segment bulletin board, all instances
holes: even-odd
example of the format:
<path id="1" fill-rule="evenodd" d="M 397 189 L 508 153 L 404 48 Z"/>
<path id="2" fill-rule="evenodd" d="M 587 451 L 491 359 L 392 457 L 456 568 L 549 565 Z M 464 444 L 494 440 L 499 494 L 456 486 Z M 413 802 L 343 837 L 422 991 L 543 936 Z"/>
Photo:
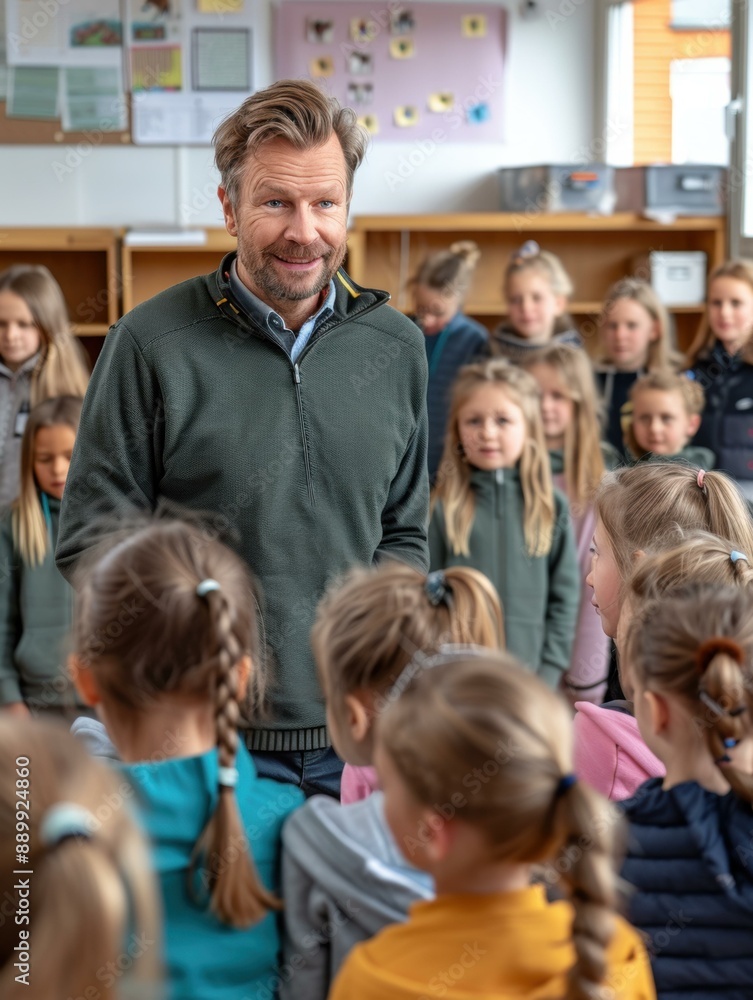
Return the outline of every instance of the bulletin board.
<path id="1" fill-rule="evenodd" d="M 0 0 L 0 82 L 8 92 L 0 94 L 0 143 L 39 144 L 86 142 L 96 144 L 208 145 L 217 123 L 254 91 L 252 0 L 55 0 Z"/>
<path id="2" fill-rule="evenodd" d="M 505 9 L 487 4 L 421 2 L 378 6 L 370 2 L 280 0 L 275 19 L 276 75 L 278 79 L 307 77 L 319 83 L 342 103 L 354 108 L 377 141 L 413 143 L 422 140 L 461 142 L 502 142 L 504 135 L 503 107 L 507 20 Z"/>

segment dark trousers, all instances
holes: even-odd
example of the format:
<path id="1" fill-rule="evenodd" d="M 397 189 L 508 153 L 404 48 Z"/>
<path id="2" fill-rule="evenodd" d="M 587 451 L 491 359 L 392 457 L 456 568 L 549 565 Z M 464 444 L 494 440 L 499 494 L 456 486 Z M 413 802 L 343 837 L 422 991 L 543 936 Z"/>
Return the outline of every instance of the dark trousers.
<path id="1" fill-rule="evenodd" d="M 294 784 L 301 788 L 307 797 L 317 794 L 324 794 L 339 799 L 342 772 L 344 765 L 333 749 L 329 748 L 305 751 L 272 752 L 264 751 L 251 751 L 254 762 L 259 776 L 274 779 L 281 782 Z"/>

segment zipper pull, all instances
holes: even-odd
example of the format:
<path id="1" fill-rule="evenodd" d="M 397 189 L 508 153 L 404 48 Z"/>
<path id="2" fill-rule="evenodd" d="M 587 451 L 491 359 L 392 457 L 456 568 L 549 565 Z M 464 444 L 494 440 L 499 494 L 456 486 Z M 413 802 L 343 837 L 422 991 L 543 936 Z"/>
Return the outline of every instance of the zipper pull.
<path id="1" fill-rule="evenodd" d="M 495 472 L 495 479 L 498 485 L 502 485 L 504 482 L 504 468 L 498 468 Z"/>
<path id="2" fill-rule="evenodd" d="M 297 363 L 294 363 L 293 369 L 294 381 L 299 386 L 301 381 L 300 376 L 299 367 Z"/>

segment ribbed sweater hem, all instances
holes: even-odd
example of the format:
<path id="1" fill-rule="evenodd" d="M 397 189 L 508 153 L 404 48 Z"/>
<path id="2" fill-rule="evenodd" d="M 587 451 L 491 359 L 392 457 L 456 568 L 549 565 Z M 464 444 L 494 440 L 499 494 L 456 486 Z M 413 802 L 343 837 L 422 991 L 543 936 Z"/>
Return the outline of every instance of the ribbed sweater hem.
<path id="1" fill-rule="evenodd" d="M 306 729 L 292 730 L 252 730 L 246 731 L 246 744 L 250 751 L 271 752 L 300 752 L 326 749 L 331 745 L 325 725 Z"/>

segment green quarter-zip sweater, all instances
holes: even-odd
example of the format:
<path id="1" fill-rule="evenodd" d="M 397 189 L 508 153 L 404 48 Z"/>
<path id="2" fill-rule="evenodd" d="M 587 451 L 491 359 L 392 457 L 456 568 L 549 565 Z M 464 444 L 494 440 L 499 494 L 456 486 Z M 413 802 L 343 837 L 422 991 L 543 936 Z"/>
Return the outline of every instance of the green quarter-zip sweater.
<path id="1" fill-rule="evenodd" d="M 336 275 L 334 313 L 319 324 L 295 363 L 274 332 L 259 325 L 233 301 L 228 277 L 235 254 L 228 254 L 216 273 L 182 282 L 133 309 L 108 334 L 87 393 L 63 503 L 57 559 L 60 570 L 69 577 L 82 553 L 93 543 L 96 519 L 153 509 L 161 502 L 209 514 L 209 525 L 222 533 L 251 566 L 262 591 L 261 632 L 267 650 L 271 685 L 269 715 L 249 737 L 252 749 L 275 751 L 316 749 L 328 745 L 323 696 L 317 681 L 308 639 L 317 604 L 328 583 L 349 567 L 392 556 L 426 570 L 428 505 L 426 390 L 427 366 L 422 332 L 388 304 L 388 293 L 357 287 L 342 270 Z"/>
<path id="2" fill-rule="evenodd" d="M 554 689 L 569 666 L 580 601 L 581 588 L 575 544 L 567 500 L 555 489 L 555 523 L 551 550 L 546 556 L 532 557 L 528 554 L 523 531 L 524 501 L 518 469 L 474 470 L 471 475 L 471 487 L 475 492 L 476 508 L 469 541 L 469 556 L 453 554 L 448 540 L 441 502 L 434 507 L 429 532 L 431 570 L 467 565 L 484 573 L 496 587 L 502 604 L 507 648 Z"/>

